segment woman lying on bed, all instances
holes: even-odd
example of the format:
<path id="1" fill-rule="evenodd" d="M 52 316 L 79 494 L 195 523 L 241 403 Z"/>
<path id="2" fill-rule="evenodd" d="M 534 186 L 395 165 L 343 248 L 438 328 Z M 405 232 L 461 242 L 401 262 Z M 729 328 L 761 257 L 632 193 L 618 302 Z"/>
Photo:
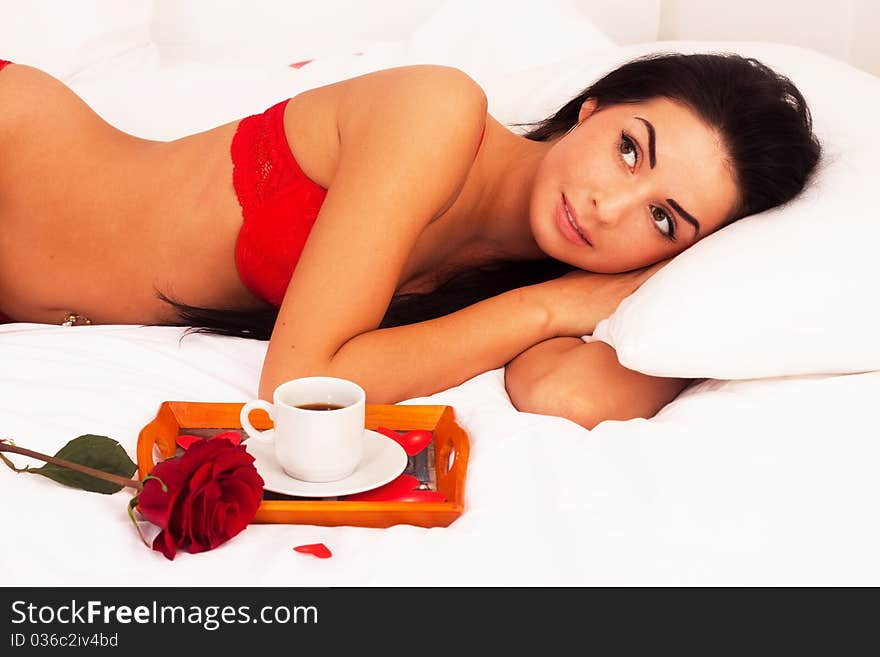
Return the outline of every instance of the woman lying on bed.
<path id="1" fill-rule="evenodd" d="M 470 77 L 455 68 L 421 65 L 382 70 L 310 90 L 254 116 L 167 143 L 140 139 L 111 127 L 60 81 L 30 66 L 0 63 L 0 311 L 16 322 L 197 326 L 210 332 L 269 340 L 258 392 L 266 400 L 284 380 L 307 375 L 334 375 L 359 382 L 372 403 L 392 403 L 453 387 L 484 371 L 507 365 L 507 388 L 520 410 L 566 416 L 588 427 L 606 418 L 651 417 L 689 382 L 651 377 L 622 368 L 608 345 L 579 340 L 670 258 L 731 221 L 787 201 L 802 189 L 820 154 L 804 99 L 792 83 L 757 62 L 730 55 L 670 55 L 639 58 L 602 78 L 524 136 L 516 134 L 487 114 L 486 94 Z"/>

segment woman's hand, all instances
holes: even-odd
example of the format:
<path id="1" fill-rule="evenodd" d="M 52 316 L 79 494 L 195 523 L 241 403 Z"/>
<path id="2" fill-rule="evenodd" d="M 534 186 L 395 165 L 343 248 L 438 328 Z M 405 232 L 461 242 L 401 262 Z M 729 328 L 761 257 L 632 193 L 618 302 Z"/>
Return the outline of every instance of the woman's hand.
<path id="1" fill-rule="evenodd" d="M 592 333 L 599 321 L 608 317 L 616 310 L 622 300 L 633 293 L 652 275 L 668 263 L 670 258 L 644 268 L 616 274 L 603 274 L 579 270 L 567 274 L 559 278 L 532 286 L 538 294 L 539 302 L 543 304 L 548 314 L 552 336 L 572 336 L 577 337 Z"/>

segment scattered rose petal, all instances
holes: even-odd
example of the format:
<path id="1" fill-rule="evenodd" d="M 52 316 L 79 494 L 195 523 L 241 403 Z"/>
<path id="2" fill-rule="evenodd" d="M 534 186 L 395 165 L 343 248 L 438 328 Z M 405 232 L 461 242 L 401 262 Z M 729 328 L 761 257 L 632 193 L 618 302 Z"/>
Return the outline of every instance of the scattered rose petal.
<path id="1" fill-rule="evenodd" d="M 240 444 L 242 440 L 242 437 L 240 433 L 235 431 L 227 431 L 229 432 L 224 432 L 213 435 L 210 439 L 217 439 L 224 438 L 236 445 Z"/>
<path id="2" fill-rule="evenodd" d="M 177 443 L 181 448 L 185 450 L 189 448 L 195 442 L 203 440 L 203 438 L 199 436 L 189 435 L 179 435 L 177 438 Z"/>
<path id="3" fill-rule="evenodd" d="M 388 501 L 411 502 L 446 502 L 446 497 L 439 492 L 418 489 L 420 482 L 414 475 L 402 474 L 387 484 L 371 490 L 346 496 L 342 499 L 349 501 Z"/>
<path id="4" fill-rule="evenodd" d="M 240 433 L 235 431 L 229 431 L 216 434 L 210 437 L 211 440 L 216 439 L 226 439 L 234 445 L 238 445 L 242 442 L 242 437 Z M 194 442 L 205 440 L 203 437 L 191 435 L 184 434 L 177 436 L 177 443 L 182 449 L 187 450 Z"/>
<path id="5" fill-rule="evenodd" d="M 331 551 L 322 543 L 317 543 L 315 544 L 307 544 L 294 547 L 293 549 L 298 552 L 306 554 L 311 554 L 319 558 L 325 559 L 331 557 L 332 555 Z"/>
<path id="6" fill-rule="evenodd" d="M 408 456 L 412 456 L 419 453 L 430 443 L 433 438 L 431 431 L 425 430 L 411 430 L 406 432 L 402 435 L 398 432 L 388 428 L 379 426 L 376 431 L 398 442 L 404 449 Z"/>
<path id="7" fill-rule="evenodd" d="M 315 60 L 313 59 L 309 59 L 290 64 L 289 67 L 296 68 L 294 69 L 299 69 L 313 61 Z"/>

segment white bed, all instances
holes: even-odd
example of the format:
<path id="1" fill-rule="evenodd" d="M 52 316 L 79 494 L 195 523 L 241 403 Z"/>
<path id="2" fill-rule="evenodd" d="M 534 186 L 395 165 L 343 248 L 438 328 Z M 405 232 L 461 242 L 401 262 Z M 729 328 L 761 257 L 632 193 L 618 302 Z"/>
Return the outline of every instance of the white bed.
<path id="1" fill-rule="evenodd" d="M 400 525 L 385 529 L 299 525 L 252 525 L 231 541 L 206 554 L 180 554 L 173 563 L 142 545 L 126 514 L 127 493 L 105 496 L 68 489 L 47 479 L 0 469 L 0 489 L 6 502 L 0 544 L 0 580 L 7 586 L 108 585 L 112 586 L 731 585 L 880 585 L 880 533 L 873 522 L 880 497 L 875 474 L 880 452 L 875 410 L 880 388 L 876 346 L 858 367 L 775 376 L 708 378 L 691 387 L 652 419 L 602 423 L 589 431 L 565 419 L 516 412 L 504 390 L 502 369 L 482 374 L 450 390 L 404 403 L 451 404 L 471 443 L 464 514 L 446 529 Z M 186 45 L 188 18 L 199 17 L 202 32 L 226 38 L 232 31 L 210 23 L 199 2 L 188 3 L 192 17 L 172 2 L 127 2 L 116 19 L 131 26 L 122 45 L 89 50 L 79 43 L 77 66 L 53 52 L 56 73 L 115 126 L 148 138 L 169 139 L 235 119 L 308 87 L 381 67 L 444 58 L 436 40 L 450 16 L 431 13 L 433 3 L 413 3 L 412 15 L 388 27 L 387 39 L 365 36 L 297 42 L 286 51 L 275 36 L 262 44 Z M 194 334 L 179 342 L 182 328 L 111 326 L 65 327 L 15 323 L 0 326 L 0 437 L 49 454 L 76 436 L 93 432 L 118 439 L 134 459 L 138 433 L 166 400 L 242 402 L 255 398 L 266 342 Z M 567 87 L 571 76 L 555 79 L 547 73 L 579 53 L 552 51 L 553 26 L 571 25 L 546 12 L 545 49 L 537 42 L 533 61 L 511 62 L 489 42 L 473 45 L 470 60 L 446 61 L 466 68 L 488 91 L 491 112 L 501 121 L 544 115 L 551 86 Z M 631 52 L 698 44 L 647 44 L 617 49 L 611 37 L 596 30 L 580 47 L 585 55 L 614 61 Z M 293 552 L 293 545 L 325 543 L 334 555 L 325 561 Z M 544 85 L 531 106 L 514 105 L 515 90 L 527 89 L 530 81 Z M 786 54 L 784 47 L 739 44 L 748 51 Z M 505 31 L 528 24 L 509 11 Z M 0 55 L 23 63 L 27 49 Z M 285 65 L 312 57 L 315 61 L 298 69 Z M 832 336 L 839 316 L 829 316 L 826 330 Z"/>

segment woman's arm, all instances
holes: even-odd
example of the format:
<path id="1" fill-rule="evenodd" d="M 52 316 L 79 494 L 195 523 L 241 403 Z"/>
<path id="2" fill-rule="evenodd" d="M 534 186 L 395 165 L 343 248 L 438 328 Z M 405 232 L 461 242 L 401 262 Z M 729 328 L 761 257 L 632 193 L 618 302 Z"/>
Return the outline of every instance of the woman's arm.
<path id="1" fill-rule="evenodd" d="M 589 429 L 606 420 L 621 420 L 652 417 L 679 394 L 693 379 L 653 377 L 627 369 L 618 362 L 615 350 L 603 342 L 584 343 L 580 338 L 561 337 L 546 340 L 527 349 L 507 365 L 505 373 L 506 388 L 513 404 L 520 411 L 565 417 Z"/>

